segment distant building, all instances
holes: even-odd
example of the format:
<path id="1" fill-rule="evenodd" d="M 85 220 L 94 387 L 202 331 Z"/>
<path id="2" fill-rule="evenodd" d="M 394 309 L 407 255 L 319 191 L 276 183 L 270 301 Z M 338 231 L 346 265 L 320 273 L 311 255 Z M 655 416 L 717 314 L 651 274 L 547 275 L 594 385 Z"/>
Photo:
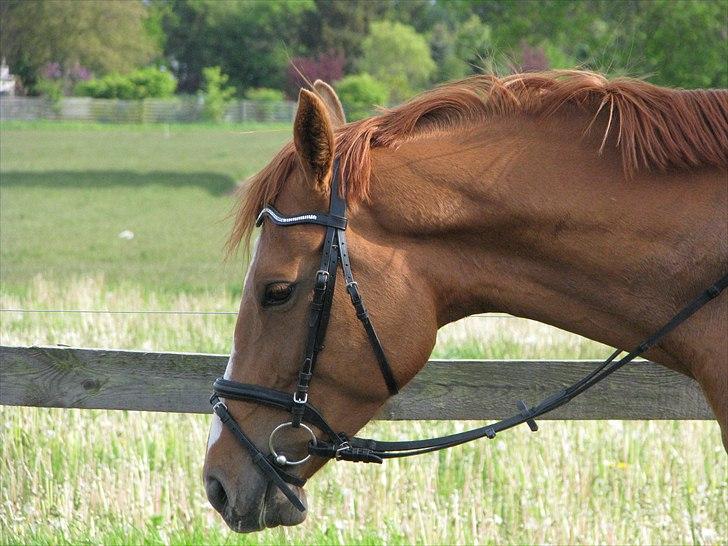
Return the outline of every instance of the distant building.
<path id="1" fill-rule="evenodd" d="M 15 76 L 11 74 L 9 68 L 6 63 L 3 57 L 0 67 L 0 96 L 13 96 L 15 93 L 15 89 L 16 85 Z"/>

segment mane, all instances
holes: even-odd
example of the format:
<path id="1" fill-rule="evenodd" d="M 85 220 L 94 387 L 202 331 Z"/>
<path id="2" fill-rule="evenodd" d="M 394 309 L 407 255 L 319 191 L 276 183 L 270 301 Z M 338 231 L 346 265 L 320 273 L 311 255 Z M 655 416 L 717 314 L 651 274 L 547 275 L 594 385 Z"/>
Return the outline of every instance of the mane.
<path id="1" fill-rule="evenodd" d="M 600 113 L 607 115 L 607 124 L 598 152 L 602 151 L 611 136 L 621 154 L 625 175 L 631 176 L 640 169 L 661 171 L 709 166 L 728 166 L 728 90 L 682 90 L 659 87 L 641 80 L 626 78 L 609 79 L 597 73 L 569 70 L 504 76 L 480 75 L 434 88 L 395 108 L 383 109 L 375 116 L 345 125 L 336 131 L 336 156 L 339 160 L 348 202 L 352 204 L 368 200 L 371 174 L 371 149 L 396 146 L 408 140 L 440 130 L 484 121 L 494 115 L 513 115 L 550 116 L 567 106 L 575 106 L 592 115 L 592 125 Z M 231 251 L 250 237 L 256 216 L 265 204 L 274 202 L 298 160 L 292 143 L 288 143 L 267 166 L 250 180 L 242 197 L 228 245 Z"/>

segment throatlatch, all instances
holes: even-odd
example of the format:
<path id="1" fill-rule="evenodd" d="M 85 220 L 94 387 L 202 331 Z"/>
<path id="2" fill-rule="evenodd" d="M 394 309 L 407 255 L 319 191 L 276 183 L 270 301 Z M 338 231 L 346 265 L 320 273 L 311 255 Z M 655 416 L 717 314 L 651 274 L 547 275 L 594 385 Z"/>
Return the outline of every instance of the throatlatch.
<path id="1" fill-rule="evenodd" d="M 694 299 L 660 329 L 618 360 L 618 356 L 624 351 L 618 349 L 596 369 L 580 380 L 530 408 L 522 401 L 517 401 L 518 414 L 486 426 L 456 434 L 423 440 L 387 442 L 351 437 L 334 430 L 315 407 L 308 402 L 309 385 L 313 375 L 318 355 L 322 349 L 330 315 L 338 268 L 341 264 L 346 287 L 357 315 L 365 330 L 390 396 L 398 393 L 398 385 L 352 274 L 345 234 L 347 224 L 345 199 L 339 193 L 339 168 L 336 160 L 332 177 L 329 213 L 311 212 L 287 217 L 268 205 L 261 211 L 256 222 L 257 227 L 267 218 L 278 226 L 314 224 L 326 227 L 321 263 L 315 277 L 313 300 L 309 313 L 306 347 L 294 394 L 259 386 L 240 383 L 221 378 L 215 380 L 211 400 L 214 413 L 248 451 L 261 472 L 302 512 L 307 509 L 288 484 L 302 487 L 306 480 L 284 471 L 283 467 L 304 464 L 310 456 L 364 463 L 382 463 L 384 459 L 412 456 L 451 447 L 485 437 L 491 439 L 499 432 L 526 423 L 533 432 L 539 429 L 534 419 L 563 405 L 646 352 L 728 286 L 728 273 Z M 279 425 L 269 435 L 269 455 L 264 454 L 242 430 L 220 398 L 257 403 L 289 411 L 292 419 Z M 288 427 L 303 428 L 311 434 L 307 457 L 291 462 L 284 454 L 276 452 L 274 440 L 277 432 Z M 319 439 L 307 424 L 315 427 L 325 436 L 325 440 Z"/>

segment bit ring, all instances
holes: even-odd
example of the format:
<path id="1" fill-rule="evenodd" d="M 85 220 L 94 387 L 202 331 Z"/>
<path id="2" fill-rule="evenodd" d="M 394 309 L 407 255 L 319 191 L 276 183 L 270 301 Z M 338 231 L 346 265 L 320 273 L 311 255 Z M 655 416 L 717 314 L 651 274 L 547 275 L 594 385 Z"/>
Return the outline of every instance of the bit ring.
<path id="1" fill-rule="evenodd" d="M 269 449 L 276 463 L 280 466 L 294 466 L 302 464 L 309 460 L 311 456 L 310 453 L 301 459 L 294 461 L 289 461 L 284 454 L 277 452 L 274 446 L 274 436 L 281 430 L 287 428 L 294 428 L 292 422 L 284 422 L 277 426 L 270 434 L 268 442 Z M 298 428 L 302 428 L 310 434 L 314 447 L 317 443 L 317 439 L 312 429 L 305 424 L 301 423 Z"/>

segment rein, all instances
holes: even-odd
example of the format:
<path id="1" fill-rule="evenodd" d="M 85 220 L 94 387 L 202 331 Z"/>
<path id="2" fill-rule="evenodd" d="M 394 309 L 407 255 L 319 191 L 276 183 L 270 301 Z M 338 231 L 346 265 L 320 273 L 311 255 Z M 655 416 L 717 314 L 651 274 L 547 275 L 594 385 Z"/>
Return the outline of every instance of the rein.
<path id="1" fill-rule="evenodd" d="M 381 464 L 385 459 L 406 457 L 444 449 L 485 437 L 493 440 L 497 433 L 525 423 L 534 432 L 538 430 L 535 419 L 565 404 L 653 347 L 668 334 L 728 287 L 728 273 L 700 294 L 657 331 L 621 358 L 616 359 L 623 351 L 618 349 L 596 369 L 572 385 L 557 392 L 530 408 L 521 400 L 516 403 L 518 413 L 495 423 L 460 433 L 424 440 L 387 442 L 355 437 L 350 438 L 342 432 L 337 432 L 308 400 L 309 385 L 313 375 L 317 358 L 322 349 L 330 315 L 339 263 L 351 301 L 366 332 L 382 376 L 390 395 L 398 394 L 398 385 L 353 277 L 345 234 L 347 224 L 345 199 L 339 195 L 339 160 L 334 163 L 328 213 L 312 212 L 291 216 L 282 215 L 271 206 L 264 207 L 255 224 L 259 227 L 266 218 L 279 226 L 314 224 L 326 227 L 320 266 L 316 274 L 313 299 L 308 318 L 308 331 L 305 352 L 294 393 L 217 378 L 213 385 L 213 394 L 210 399 L 214 412 L 237 439 L 250 453 L 253 461 L 272 484 L 276 486 L 298 510 L 303 512 L 307 509 L 288 484 L 302 487 L 306 480 L 285 471 L 283 467 L 303 464 L 312 456 L 328 459 Z M 242 430 L 220 398 L 257 403 L 291 412 L 290 420 L 277 426 L 269 436 L 269 455 L 264 454 Z M 300 460 L 290 461 L 275 449 L 275 434 L 287 428 L 304 429 L 311 435 L 307 455 Z M 326 440 L 320 440 L 308 425 L 312 425 L 325 435 Z"/>

